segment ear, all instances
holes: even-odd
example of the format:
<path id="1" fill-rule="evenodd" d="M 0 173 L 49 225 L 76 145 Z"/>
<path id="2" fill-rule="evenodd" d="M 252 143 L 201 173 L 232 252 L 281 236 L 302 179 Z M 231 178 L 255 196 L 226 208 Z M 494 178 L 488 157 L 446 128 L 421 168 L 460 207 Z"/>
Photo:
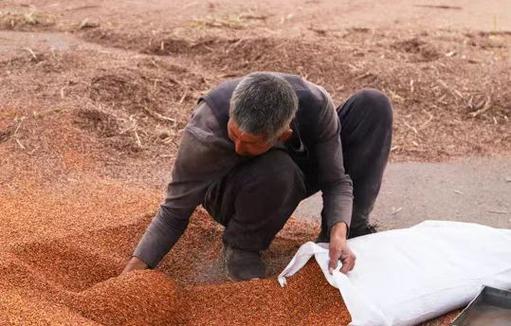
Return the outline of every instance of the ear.
<path id="1" fill-rule="evenodd" d="M 278 138 L 279 141 L 286 142 L 293 134 L 293 130 L 290 128 L 289 128 L 285 130 Z"/>

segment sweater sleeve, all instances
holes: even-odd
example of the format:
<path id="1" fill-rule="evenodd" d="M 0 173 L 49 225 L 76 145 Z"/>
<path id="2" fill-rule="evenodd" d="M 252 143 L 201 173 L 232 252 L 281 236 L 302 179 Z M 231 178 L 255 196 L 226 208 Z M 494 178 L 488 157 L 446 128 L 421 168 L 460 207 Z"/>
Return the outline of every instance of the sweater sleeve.
<path id="1" fill-rule="evenodd" d="M 323 197 L 323 202 L 322 219 L 327 222 L 328 230 L 336 223 L 343 222 L 349 227 L 351 222 L 353 199 L 353 188 L 352 181 L 345 171 L 343 163 L 343 156 L 342 145 L 340 135 L 341 127 L 340 122 L 332 101 L 326 90 L 321 91 L 325 101 L 325 105 L 319 116 L 317 132 L 317 143 L 315 147 L 315 153 L 318 164 L 318 176 L 319 184 Z"/>
<path id="2" fill-rule="evenodd" d="M 220 128 L 209 107 L 202 101 L 184 131 L 172 173 L 172 177 L 167 189 L 166 196 L 157 213 L 146 230 L 133 255 L 145 262 L 149 267 L 154 268 L 168 252 L 184 232 L 189 222 L 190 217 L 196 207 L 201 204 L 208 187 L 211 183 L 220 178 L 235 165 L 237 158 L 230 142 L 221 136 Z"/>

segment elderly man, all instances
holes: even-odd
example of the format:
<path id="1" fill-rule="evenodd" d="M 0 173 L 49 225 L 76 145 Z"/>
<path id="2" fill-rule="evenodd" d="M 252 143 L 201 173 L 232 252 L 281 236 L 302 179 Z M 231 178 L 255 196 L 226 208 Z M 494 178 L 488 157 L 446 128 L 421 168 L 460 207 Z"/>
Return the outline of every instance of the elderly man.
<path id="1" fill-rule="evenodd" d="M 228 276 L 235 281 L 265 277 L 265 265 L 261 258 L 261 251 L 267 249 L 276 235 L 302 200 L 322 190 L 323 203 L 321 230 L 316 241 L 329 242 L 331 269 L 335 268 L 340 259 L 343 265 L 341 271 L 346 273 L 354 267 L 355 257 L 348 246 L 346 239 L 375 232 L 369 221 L 369 216 L 378 193 L 390 150 L 392 127 L 392 109 L 388 97 L 375 90 L 363 90 L 353 95 L 341 106 L 336 109 L 328 93 L 321 87 L 294 75 L 280 73 L 256 72 L 242 78 L 225 81 L 201 98 L 184 132 L 165 200 L 140 241 L 123 273 L 136 269 L 154 268 L 184 232 L 194 209 L 200 204 L 223 226 L 224 259 Z"/>

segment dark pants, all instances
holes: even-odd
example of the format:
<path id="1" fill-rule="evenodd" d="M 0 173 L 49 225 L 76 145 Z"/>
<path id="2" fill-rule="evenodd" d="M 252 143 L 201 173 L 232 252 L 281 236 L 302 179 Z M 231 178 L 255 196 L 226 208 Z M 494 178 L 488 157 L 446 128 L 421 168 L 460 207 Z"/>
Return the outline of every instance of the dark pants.
<path id="1" fill-rule="evenodd" d="M 210 187 L 205 197 L 203 205 L 216 221 L 225 226 L 223 238 L 224 243 L 240 249 L 258 251 L 266 249 L 301 201 L 316 192 L 311 186 L 305 184 L 305 177 L 300 169 L 285 151 L 273 149 L 266 153 L 237 166 L 224 178 Z M 392 130 L 392 107 L 387 97 L 379 91 L 366 88 L 351 97 L 338 109 L 338 115 L 341 122 L 341 137 L 345 171 L 352 179 L 354 196 L 351 229 L 355 230 L 366 226 L 380 188 L 383 174 L 389 156 Z M 326 223 L 322 221 L 323 232 Z"/>

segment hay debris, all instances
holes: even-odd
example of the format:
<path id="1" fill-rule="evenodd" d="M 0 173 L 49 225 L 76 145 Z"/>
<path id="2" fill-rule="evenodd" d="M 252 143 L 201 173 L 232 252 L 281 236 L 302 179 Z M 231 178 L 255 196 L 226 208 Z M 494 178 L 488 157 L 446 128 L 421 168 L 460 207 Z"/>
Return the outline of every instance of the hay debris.
<path id="1" fill-rule="evenodd" d="M 47 28 L 55 25 L 55 18 L 45 13 L 33 10 L 7 10 L 3 11 L 0 11 L 0 29 L 15 30 L 26 31 L 31 30 L 35 28 Z"/>

